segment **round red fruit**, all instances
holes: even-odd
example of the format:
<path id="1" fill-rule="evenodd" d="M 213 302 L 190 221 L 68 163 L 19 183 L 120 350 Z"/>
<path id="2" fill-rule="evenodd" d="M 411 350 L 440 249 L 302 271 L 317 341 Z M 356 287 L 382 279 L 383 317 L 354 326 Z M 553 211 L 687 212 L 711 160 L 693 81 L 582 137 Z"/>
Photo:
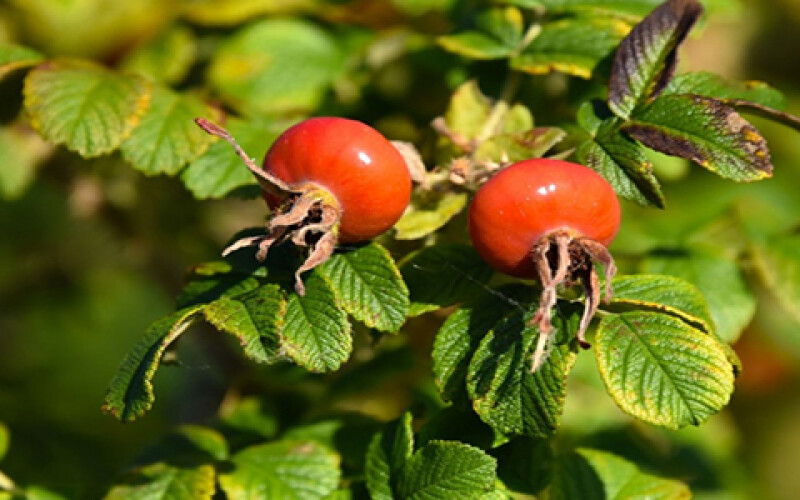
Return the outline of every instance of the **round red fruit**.
<path id="1" fill-rule="evenodd" d="M 531 252 L 544 236 L 557 232 L 565 233 L 574 238 L 585 238 L 608 246 L 616 235 L 620 222 L 620 206 L 613 189 L 599 174 L 584 166 L 554 159 L 531 159 L 508 166 L 496 174 L 479 189 L 472 202 L 469 215 L 469 230 L 472 241 L 479 254 L 494 268 L 509 275 L 524 278 L 535 278 L 539 275 Z"/>
<path id="2" fill-rule="evenodd" d="M 402 156 L 388 140 L 374 129 L 358 121 L 334 117 L 318 117 L 303 121 L 286 130 L 273 144 L 264 160 L 263 169 L 293 187 L 314 185 L 324 188 L 336 199 L 341 215 L 338 238 L 339 242 L 349 243 L 367 240 L 384 232 L 394 225 L 403 213 L 410 200 L 411 188 L 410 174 Z M 276 208 L 276 200 L 268 197 L 271 207 Z"/>

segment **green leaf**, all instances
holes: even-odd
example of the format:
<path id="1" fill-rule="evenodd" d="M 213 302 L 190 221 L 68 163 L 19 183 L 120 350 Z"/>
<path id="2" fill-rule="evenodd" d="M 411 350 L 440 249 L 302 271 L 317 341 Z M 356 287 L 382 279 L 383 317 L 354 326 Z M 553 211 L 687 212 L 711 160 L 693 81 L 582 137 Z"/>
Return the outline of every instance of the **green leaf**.
<path id="1" fill-rule="evenodd" d="M 255 178 L 226 141 L 215 141 L 203 155 L 191 162 L 181 174 L 181 180 L 197 199 L 221 198 L 239 187 L 258 184 Z M 281 132 L 278 128 L 255 122 L 231 118 L 225 124 L 226 128 L 246 152 L 258 161 L 264 157 L 268 148 Z"/>
<path id="2" fill-rule="evenodd" d="M 449 316 L 436 335 L 432 352 L 434 380 L 445 399 L 453 400 L 465 394 L 465 381 L 472 356 L 488 332 L 507 317 L 519 313 L 522 306 L 517 301 L 530 294 L 530 288 L 519 285 L 511 285 L 497 290 L 488 290 L 482 295 L 471 300 Z"/>
<path id="3" fill-rule="evenodd" d="M 317 443 L 287 440 L 247 447 L 236 454 L 231 459 L 233 470 L 219 474 L 219 483 L 222 490 L 230 500 L 239 500 L 255 498 L 279 498 L 289 500 L 321 500 L 336 490 L 340 479 L 339 460 L 338 456 Z"/>
<path id="4" fill-rule="evenodd" d="M 481 450 L 462 443 L 443 441 L 432 441 L 415 453 L 407 460 L 396 488 L 396 498 L 420 500 L 479 499 L 494 488 L 496 461 Z"/>
<path id="5" fill-rule="evenodd" d="M 352 347 L 351 327 L 345 312 L 337 307 L 335 293 L 319 273 L 313 272 L 305 279 L 306 291 L 304 297 L 293 293 L 289 296 L 282 334 L 282 346 L 288 356 L 301 366 L 313 372 L 323 372 L 335 370 L 349 357 Z"/>
<path id="6" fill-rule="evenodd" d="M 124 477 L 120 484 L 113 486 L 106 496 L 104 500 L 148 500 L 158 498 L 180 500 L 195 500 L 211 499 L 215 492 L 215 468 L 211 465 L 202 465 L 194 467 L 178 467 L 165 463 L 156 463 L 135 469 Z"/>
<path id="7" fill-rule="evenodd" d="M 564 130 L 554 127 L 538 127 L 520 132 L 496 135 L 491 137 L 479 145 L 474 155 L 475 160 L 479 162 L 493 162 L 499 164 L 508 164 L 528 159 L 541 157 L 554 146 L 563 140 L 567 135 Z"/>
<path id="8" fill-rule="evenodd" d="M 562 19 L 543 24 L 541 32 L 520 54 L 511 59 L 511 67 L 516 70 L 536 75 L 549 73 L 556 71 L 587 79 L 591 77 L 595 69 L 601 61 L 610 55 L 619 42 L 630 31 L 630 25 L 619 19 L 596 17 L 576 17 Z"/>
<path id="9" fill-rule="evenodd" d="M 462 136 L 467 140 L 477 138 L 481 133 L 491 111 L 491 101 L 481 91 L 476 80 L 470 80 L 460 85 L 453 93 L 444 116 L 445 122 L 449 130 Z"/>
<path id="10" fill-rule="evenodd" d="M 465 193 L 445 192 L 428 192 L 415 195 L 408 209 L 394 227 L 396 231 L 395 238 L 401 240 L 410 240 L 419 239 L 434 233 L 462 211 L 467 205 L 468 197 Z"/>
<path id="11" fill-rule="evenodd" d="M 165 350 L 197 319 L 201 309 L 198 305 L 182 309 L 155 322 L 148 328 L 145 334 L 125 357 L 110 384 L 105 399 L 103 410 L 123 421 L 131 421 L 142 415 L 152 407 L 154 400 L 152 381 Z"/>
<path id="12" fill-rule="evenodd" d="M 394 261 L 386 250 L 375 242 L 349 250 L 339 251 L 316 270 L 328 283 L 336 296 L 336 304 L 367 326 L 385 332 L 396 332 L 404 324 L 409 307 L 408 290 Z"/>
<path id="13" fill-rule="evenodd" d="M 477 16 L 476 21 L 478 30 L 462 32 L 437 38 L 437 43 L 448 51 L 473 59 L 485 60 L 492 59 L 498 59 L 510 56 L 517 48 L 522 39 L 524 21 L 521 13 L 518 9 L 511 7 L 490 9 Z"/>
<path id="14" fill-rule="evenodd" d="M 187 283 L 176 300 L 178 308 L 210 303 L 222 297 L 233 297 L 240 294 L 257 289 L 262 284 L 258 277 L 245 270 L 237 270 L 227 261 L 216 261 L 197 265 L 191 271 Z"/>
<path id="15" fill-rule="evenodd" d="M 41 139 L 37 134 L 28 128 L 21 125 L 0 128 L 0 198 L 7 199 L 15 199 L 21 196 L 33 181 L 37 166 L 52 152 L 52 147 Z"/>
<path id="16" fill-rule="evenodd" d="M 647 158 L 645 149 L 639 144 L 620 133 L 617 121 L 612 119 L 601 122 L 593 138 L 581 144 L 576 151 L 576 156 L 579 162 L 588 166 L 597 172 L 611 184 L 617 194 L 624 198 L 641 204 L 664 208 L 665 200 L 659 183 L 653 172 L 653 165 Z"/>
<path id="17" fill-rule="evenodd" d="M 414 445 L 413 432 L 411 428 L 411 414 L 407 412 L 399 419 L 387 424 L 381 432 L 374 435 L 367 449 L 365 470 L 367 487 L 373 500 L 395 500 L 394 488 L 399 478 L 400 473 L 412 455 Z"/>
<path id="18" fill-rule="evenodd" d="M 458 244 L 440 244 L 424 248 L 408 255 L 401 263 L 400 270 L 410 292 L 411 304 L 410 315 L 414 316 L 445 307 L 477 297 L 486 290 L 486 284 L 493 274 L 493 270 L 484 262 L 471 246 Z M 441 276 L 448 276 L 445 281 Z"/>
<path id="19" fill-rule="evenodd" d="M 713 73 L 701 71 L 692 72 L 676 76 L 663 90 L 663 95 L 676 94 L 691 94 L 707 96 L 724 101 L 735 100 L 745 100 L 764 106 L 780 110 L 785 109 L 786 105 L 786 100 L 782 93 L 765 83 L 756 81 L 741 82 L 729 81 Z"/>
<path id="20" fill-rule="evenodd" d="M 147 109 L 150 101 L 150 86 L 143 78 L 136 76 L 123 76 L 86 61 L 57 61 L 40 65 L 28 74 L 24 86 L 25 106 L 33 126 L 46 140 L 56 144 L 62 144 L 85 157 L 97 156 L 113 151 L 130 135 Z"/>
<path id="21" fill-rule="evenodd" d="M 483 338 L 469 365 L 467 379 L 467 388 L 476 413 L 488 424 L 503 434 L 524 435 L 543 438 L 551 436 L 558 428 L 566 394 L 566 378 L 575 360 L 576 354 L 570 346 L 573 332 L 577 329 L 578 315 L 559 311 L 553 319 L 555 331 L 551 351 L 547 360 L 539 370 L 531 374 L 531 358 L 538 335 L 538 329 L 529 325 L 528 315 L 517 314 L 502 320 Z"/>
<path id="22" fill-rule="evenodd" d="M 343 68 L 344 58 L 328 33 L 306 21 L 286 19 L 267 19 L 247 26 L 226 39 L 212 59 L 208 74 L 210 84 L 224 100 L 245 115 L 310 111 L 318 106 L 324 95 Z"/>
<path id="23" fill-rule="evenodd" d="M 0 423 L 0 460 L 2 460 L 7 452 L 9 447 L 10 441 L 10 434 L 7 427 L 2 423 Z"/>
<path id="24" fill-rule="evenodd" d="M 636 274 L 637 275 L 617 276 L 612 282 L 613 296 L 610 302 L 611 306 L 623 306 L 628 309 L 632 308 L 669 314 L 709 334 L 714 334 L 715 330 L 705 297 L 693 284 L 677 276 Z"/>
<path id="25" fill-rule="evenodd" d="M 643 473 L 631 462 L 606 452 L 583 448 L 559 457 L 556 463 L 556 471 L 549 493 L 549 498 L 553 500 L 593 499 L 618 500 L 637 498 L 652 500 L 678 500 L 691 498 L 691 493 L 687 486 L 679 481 L 666 479 Z"/>
<path id="26" fill-rule="evenodd" d="M 233 431 L 256 435 L 262 438 L 272 438 L 277 435 L 279 424 L 274 406 L 269 399 L 251 396 L 241 398 L 233 405 L 224 405 L 220 412 L 221 427 L 226 435 Z"/>
<path id="27" fill-rule="evenodd" d="M 254 290 L 230 297 L 222 297 L 209 304 L 202 310 L 207 321 L 219 330 L 237 336 L 243 348 L 246 356 L 259 362 L 268 363 L 280 358 L 280 334 L 287 305 L 282 291 L 278 285 L 264 285 Z"/>
<path id="28" fill-rule="evenodd" d="M 249 20 L 268 15 L 299 13 L 313 9 L 317 4 L 317 0 L 193 0 L 193 1 L 181 4 L 181 11 L 188 19 L 195 23 L 206 26 L 218 26 L 222 27 L 239 25 Z"/>
<path id="29" fill-rule="evenodd" d="M 722 177 L 738 181 L 756 181 L 772 175 L 772 167 L 766 142 L 759 132 L 734 110 L 720 101 L 700 96 L 682 94 L 661 96 L 635 113 L 630 122 L 622 126 L 622 130 L 648 147 L 669 155 L 689 159 Z"/>
<path id="30" fill-rule="evenodd" d="M 195 117 L 215 118 L 217 113 L 207 106 L 197 97 L 186 94 L 180 94 L 163 87 L 154 87 L 151 105 L 142 118 L 139 125 L 121 147 L 123 157 L 135 168 L 148 175 L 164 174 L 175 175 L 189 162 L 203 154 L 214 139 L 198 127 L 194 122 Z"/>
<path id="31" fill-rule="evenodd" d="M 26 47 L 8 43 L 0 43 L 0 79 L 4 78 L 8 74 L 18 69 L 36 65 L 44 60 L 44 56 L 36 50 Z"/>
<path id="32" fill-rule="evenodd" d="M 792 234 L 793 235 L 775 237 L 764 243 L 754 245 L 751 251 L 755 266 L 760 276 L 767 288 L 778 302 L 795 320 L 800 321 L 800 235 Z"/>
<path id="33" fill-rule="evenodd" d="M 616 51 L 610 77 L 608 102 L 611 109 L 617 116 L 627 120 L 634 109 L 643 103 L 659 95 L 674 74 L 678 61 L 677 50 L 703 11 L 703 7 L 695 0 L 667 0 L 636 25 L 621 43 Z"/>
<path id="34" fill-rule="evenodd" d="M 585 12 L 636 19 L 641 18 L 664 1 L 662 0 L 502 0 L 503 2 L 526 7 L 534 7 L 545 8 L 547 12 L 557 13 L 574 12 L 580 13 Z"/>
<path id="35" fill-rule="evenodd" d="M 135 462 L 137 466 L 144 466 L 159 463 L 166 463 L 184 468 L 190 468 L 213 463 L 228 459 L 228 443 L 220 433 L 213 429 L 198 425 L 182 425 L 157 443 L 146 450 Z"/>
<path id="36" fill-rule="evenodd" d="M 312 441 L 321 444 L 338 453 L 341 458 L 343 475 L 356 474 L 363 477 L 364 472 L 366 452 L 373 437 L 382 427 L 381 422 L 365 416 L 362 414 L 348 413 L 302 425 L 292 427 L 284 433 L 283 438 L 298 441 Z"/>
<path id="37" fill-rule="evenodd" d="M 156 82 L 168 84 L 177 84 L 185 79 L 195 61 L 197 54 L 197 44 L 192 31 L 184 26 L 178 25 L 160 33 L 153 39 L 138 47 L 128 54 L 120 66 L 126 71 L 140 74 Z"/>
<path id="38" fill-rule="evenodd" d="M 754 316 L 756 307 L 756 300 L 748 288 L 737 262 L 721 252 L 699 251 L 690 251 L 686 253 L 655 253 L 645 258 L 641 264 L 641 271 L 645 273 L 674 275 L 693 283 L 705 298 L 717 335 L 727 343 L 735 342 Z"/>
<path id="39" fill-rule="evenodd" d="M 526 437 L 518 437 L 491 451 L 492 455 L 496 457 L 498 462 L 498 477 L 506 487 L 515 492 L 541 497 L 541 492 L 552 482 L 554 461 L 554 454 L 549 440 L 537 439 Z"/>
<path id="40" fill-rule="evenodd" d="M 620 408 L 633 416 L 652 424 L 675 429 L 691 424 L 698 425 L 726 405 L 733 390 L 734 370 L 721 343 L 713 336 L 692 327 L 675 317 L 660 313 L 636 311 L 603 317 L 597 330 L 595 352 L 600 372 L 609 393 Z"/>

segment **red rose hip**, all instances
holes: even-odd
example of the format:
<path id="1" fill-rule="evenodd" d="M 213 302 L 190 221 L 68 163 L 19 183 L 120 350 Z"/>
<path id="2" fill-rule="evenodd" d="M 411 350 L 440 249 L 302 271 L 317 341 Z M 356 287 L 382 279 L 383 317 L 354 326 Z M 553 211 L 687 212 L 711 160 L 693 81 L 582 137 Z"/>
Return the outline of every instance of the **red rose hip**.
<path id="1" fill-rule="evenodd" d="M 620 227 L 620 206 L 612 187 L 597 173 L 581 165 L 553 159 L 531 159 L 508 166 L 489 179 L 476 193 L 469 211 L 469 234 L 477 251 L 494 269 L 515 277 L 539 279 L 543 288 L 539 309 L 534 320 L 540 328 L 539 344 L 533 357 L 533 371 L 541 365 L 552 328 L 550 321 L 551 310 L 556 301 L 556 290 L 559 285 L 580 282 L 585 289 L 586 305 L 577 336 L 582 346 L 588 347 L 584 335 L 599 302 L 599 282 L 595 269 L 596 261 L 604 265 L 606 276 L 606 297 L 610 295 L 610 281 L 615 271 L 613 259 L 607 249 Z"/>
<path id="2" fill-rule="evenodd" d="M 245 246 L 258 245 L 257 259 L 264 260 L 272 244 L 290 240 L 296 245 L 310 248 L 307 259 L 295 272 L 297 292 L 302 295 L 305 291 L 300 274 L 325 262 L 332 254 L 338 242 L 355 243 L 370 239 L 388 230 L 400 218 L 409 202 L 411 191 L 410 173 L 403 157 L 392 144 L 378 132 L 363 123 L 343 118 L 320 117 L 306 120 L 291 127 L 275 140 L 265 158 L 263 168 L 255 164 L 224 129 L 202 119 L 195 120 L 205 131 L 229 142 L 260 183 L 267 201 L 273 211 L 265 234 L 236 241 L 224 251 L 224 255 Z"/>

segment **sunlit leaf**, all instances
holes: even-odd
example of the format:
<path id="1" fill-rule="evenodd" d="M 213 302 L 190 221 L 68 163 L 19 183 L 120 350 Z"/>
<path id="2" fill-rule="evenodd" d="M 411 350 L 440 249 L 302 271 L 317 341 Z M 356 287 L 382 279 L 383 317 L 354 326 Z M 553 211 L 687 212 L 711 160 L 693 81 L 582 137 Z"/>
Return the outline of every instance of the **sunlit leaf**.
<path id="1" fill-rule="evenodd" d="M 723 346 L 715 337 L 699 330 L 672 316 L 653 312 L 635 311 L 603 317 L 597 330 L 595 348 L 599 369 L 608 391 L 618 406 L 626 412 L 649 423 L 674 429 L 690 425 L 699 425 L 726 405 L 733 390 L 734 370 Z"/>
<path id="2" fill-rule="evenodd" d="M 154 87 L 152 101 L 148 110 L 143 116 L 139 125 L 121 147 L 123 157 L 135 168 L 149 175 L 164 174 L 175 175 L 189 162 L 203 154 L 214 139 L 198 127 L 194 122 L 195 117 L 213 118 L 218 114 L 195 96 L 177 93 L 162 87 Z"/>
<path id="3" fill-rule="evenodd" d="M 446 192 L 442 193 L 423 193 L 415 195 L 409 208 L 394 227 L 396 238 L 402 240 L 412 240 L 422 238 L 436 231 L 442 227 L 465 208 L 469 197 L 464 193 Z"/>
<path id="4" fill-rule="evenodd" d="M 523 29 L 523 18 L 519 10 L 510 7 L 491 9 L 477 16 L 476 23 L 478 29 L 442 36 L 437 39 L 437 43 L 447 50 L 472 59 L 497 59 L 510 56 L 517 48 L 522 39 Z"/>
<path id="5" fill-rule="evenodd" d="M 44 60 L 44 56 L 36 50 L 27 47 L 6 43 L 0 43 L 0 80 L 8 74 L 18 69 L 35 65 Z"/>
<path id="6" fill-rule="evenodd" d="M 232 26 L 240 24 L 246 21 L 267 15 L 288 14 L 307 11 L 313 8 L 319 2 L 316 0 L 193 0 L 181 4 L 182 12 L 187 18 L 196 23 L 209 26 Z"/>
<path id="7" fill-rule="evenodd" d="M 675 76 L 663 90 L 663 94 L 693 94 L 706 96 L 726 101 L 732 99 L 750 101 L 761 105 L 780 110 L 786 108 L 786 100 L 782 93 L 765 83 L 756 81 L 739 82 L 735 81 L 729 81 L 714 73 L 699 71 Z"/>
<path id="8" fill-rule="evenodd" d="M 25 106 L 33 126 L 46 140 L 56 144 L 64 144 L 67 148 L 87 157 L 96 156 L 113 151 L 130 135 L 147 109 L 150 102 L 150 87 L 145 80 L 137 76 L 123 76 L 86 61 L 58 61 L 40 65 L 28 74 L 24 86 Z"/>

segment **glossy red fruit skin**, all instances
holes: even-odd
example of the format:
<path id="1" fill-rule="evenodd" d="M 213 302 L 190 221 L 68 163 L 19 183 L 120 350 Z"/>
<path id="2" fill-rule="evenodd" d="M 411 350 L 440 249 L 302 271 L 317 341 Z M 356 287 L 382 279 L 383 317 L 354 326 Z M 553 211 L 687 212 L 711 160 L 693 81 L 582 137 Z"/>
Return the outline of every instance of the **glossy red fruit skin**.
<path id="1" fill-rule="evenodd" d="M 537 278 L 537 273 L 530 252 L 543 235 L 562 229 L 574 237 L 587 237 L 608 246 L 616 235 L 620 222 L 620 206 L 613 189 L 600 175 L 585 166 L 554 159 L 530 159 L 508 166 L 496 174 L 479 189 L 472 202 L 469 213 L 469 231 L 474 247 L 484 260 L 497 270 L 509 275 L 522 278 Z"/>
<path id="2" fill-rule="evenodd" d="M 357 121 L 335 117 L 318 117 L 305 120 L 289 128 L 273 143 L 264 160 L 263 168 L 292 186 L 314 183 L 328 190 L 337 200 L 343 213 L 339 230 L 339 242 L 350 243 L 368 240 L 384 232 L 393 226 L 403 213 L 410 200 L 411 190 L 410 174 L 402 156 L 383 135 L 367 125 Z M 275 201 L 267 197 L 268 204 L 275 209 Z"/>

